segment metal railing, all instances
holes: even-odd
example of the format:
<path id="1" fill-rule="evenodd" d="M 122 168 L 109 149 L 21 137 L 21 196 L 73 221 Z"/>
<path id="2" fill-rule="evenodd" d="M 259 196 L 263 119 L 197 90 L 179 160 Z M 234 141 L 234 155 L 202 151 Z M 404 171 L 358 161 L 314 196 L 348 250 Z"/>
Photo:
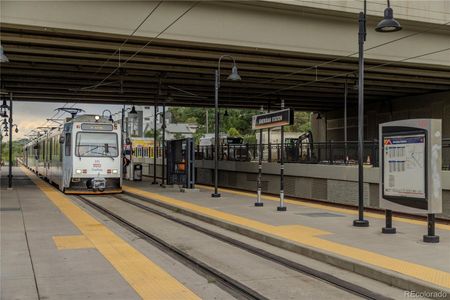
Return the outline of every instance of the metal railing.
<path id="1" fill-rule="evenodd" d="M 357 141 L 330 141 L 328 142 L 318 142 L 311 144 L 294 145 L 290 144 L 285 144 L 284 149 L 284 158 L 286 163 L 306 163 L 329 164 L 357 164 L 358 156 L 358 145 Z M 259 157 L 259 144 L 224 144 L 219 146 L 219 160 L 248 162 L 251 161 L 258 161 Z M 379 166 L 378 140 L 364 141 L 364 163 L 369 164 L 375 167 Z M 281 155 L 281 144 L 277 143 L 262 145 L 263 162 L 279 162 Z M 214 160 L 214 145 L 204 146 L 196 145 L 195 160 Z M 450 170 L 450 138 L 442 139 L 442 170 Z M 153 147 L 140 147 L 134 149 L 134 156 L 139 158 L 152 157 L 154 152 Z M 162 152 L 161 147 L 157 147 L 157 158 L 162 157 Z"/>
<path id="2" fill-rule="evenodd" d="M 322 142 L 311 144 L 294 145 L 288 144 L 284 145 L 284 158 L 286 163 L 305 163 L 348 164 L 357 162 L 357 142 L 339 142 L 331 141 L 329 142 Z M 259 144 L 242 144 L 238 145 L 221 145 L 219 148 L 219 160 L 240 161 L 257 161 L 259 157 Z M 263 162 L 276 162 L 280 160 L 282 148 L 280 143 L 275 143 L 271 144 L 262 144 L 263 158 Z M 378 141 L 366 141 L 364 144 L 364 152 L 365 162 L 376 165 L 378 164 Z M 197 146 L 196 159 L 211 160 L 214 158 L 214 146 Z"/>

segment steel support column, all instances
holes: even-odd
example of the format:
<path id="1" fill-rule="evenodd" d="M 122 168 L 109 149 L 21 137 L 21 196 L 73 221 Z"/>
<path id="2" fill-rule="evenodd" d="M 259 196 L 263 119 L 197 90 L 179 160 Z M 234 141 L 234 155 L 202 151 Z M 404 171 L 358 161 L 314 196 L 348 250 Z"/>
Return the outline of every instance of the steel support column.
<path id="1" fill-rule="evenodd" d="M 359 31 L 358 36 L 359 56 L 358 101 L 358 219 L 353 221 L 353 225 L 357 227 L 369 227 L 369 221 L 364 219 L 364 176 L 363 157 L 364 151 L 363 147 L 364 135 L 364 42 L 366 38 L 366 1 L 364 1 L 364 12 L 359 12 Z"/>
<path id="2" fill-rule="evenodd" d="M 12 138 L 13 138 L 12 134 L 13 116 L 13 107 L 12 100 L 13 96 L 11 92 L 10 95 L 10 99 L 9 108 L 10 112 L 9 119 L 9 161 L 8 184 L 8 188 L 12 189 L 12 179 L 13 175 L 12 174 Z"/>
<path id="3" fill-rule="evenodd" d="M 219 134 L 219 122 L 218 101 L 218 93 L 220 82 L 220 77 L 219 70 L 215 70 L 215 109 L 214 113 L 215 115 L 215 135 L 214 156 L 214 192 L 211 196 L 215 198 L 217 198 L 221 196 L 218 192 L 218 161 L 219 141 L 220 143 Z"/>

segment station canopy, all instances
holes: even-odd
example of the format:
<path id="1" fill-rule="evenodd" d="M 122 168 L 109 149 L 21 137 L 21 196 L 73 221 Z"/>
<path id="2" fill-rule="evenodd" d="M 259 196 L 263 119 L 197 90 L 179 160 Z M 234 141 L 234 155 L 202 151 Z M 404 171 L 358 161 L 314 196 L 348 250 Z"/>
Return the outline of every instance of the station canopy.
<path id="1" fill-rule="evenodd" d="M 235 57 L 242 81 L 230 81 L 226 80 L 231 71 L 232 61 L 225 58 L 221 65 L 220 107 L 264 109 L 269 104 L 275 109 L 283 98 L 286 106 L 300 110 L 321 112 L 343 108 L 345 81 L 348 85 L 348 105 L 357 105 L 357 75 L 358 63 L 357 56 L 339 58 L 332 62 L 323 65 L 336 57 L 293 52 L 159 39 L 154 40 L 146 48 L 142 47 L 149 41 L 148 37 L 131 37 L 121 49 L 120 54 L 116 51 L 127 36 L 82 31 L 2 24 L 1 29 L 2 46 L 10 62 L 1 64 L 2 90 L 13 92 L 13 100 L 22 101 L 62 102 L 149 105 L 164 103 L 169 106 L 197 106 L 206 107 L 214 105 L 214 75 L 220 55 L 229 54 Z M 365 86 L 365 103 L 387 100 L 405 96 L 425 94 L 450 90 L 450 68 L 446 66 L 400 63 L 366 59 Z"/>

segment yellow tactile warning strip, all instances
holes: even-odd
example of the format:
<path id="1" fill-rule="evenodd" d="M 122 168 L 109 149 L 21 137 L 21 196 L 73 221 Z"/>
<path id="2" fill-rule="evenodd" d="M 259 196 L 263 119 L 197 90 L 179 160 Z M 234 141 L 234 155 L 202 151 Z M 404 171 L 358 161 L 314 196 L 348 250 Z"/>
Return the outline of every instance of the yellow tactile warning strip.
<path id="1" fill-rule="evenodd" d="M 390 257 L 373 252 L 322 239 L 318 236 L 332 233 L 309 227 L 300 225 L 278 226 L 274 226 L 257 221 L 194 204 L 186 201 L 175 199 L 170 197 L 128 186 L 123 186 L 124 190 L 132 193 L 186 209 L 211 217 L 222 220 L 277 236 L 325 251 L 333 253 L 369 264 L 377 267 L 396 272 L 427 282 L 446 288 L 450 288 L 450 273 L 413 263 Z"/>
<path id="2" fill-rule="evenodd" d="M 46 183 L 34 176 L 34 174 L 22 167 L 23 172 L 28 175 L 31 179 L 40 189 L 82 233 L 93 245 L 113 266 L 138 294 L 144 299 L 165 299 L 169 300 L 178 299 L 201 299 L 170 275 L 102 224 L 75 204 L 66 196 Z"/>
<path id="3" fill-rule="evenodd" d="M 285 198 L 285 203 L 297 205 L 331 211 L 347 214 L 354 215 L 358 214 L 357 210 L 348 209 L 339 207 L 335 207 L 320 203 L 313 203 L 299 199 L 291 200 Z M 220 191 L 232 194 L 249 197 L 256 198 L 256 194 L 255 193 L 240 191 L 224 188 L 220 188 Z M 427 223 L 424 221 L 405 218 L 399 217 L 393 217 L 393 220 L 411 224 L 427 226 Z M 365 212 L 365 216 L 378 219 L 385 219 L 384 215 L 370 212 Z M 444 224 L 435 224 L 436 228 L 447 230 L 450 230 L 450 225 Z M 262 198 L 266 200 L 279 201 L 278 197 L 266 195 L 262 195 Z M 196 187 L 200 187 L 204 189 L 213 190 L 213 187 L 197 184 L 196 183 Z"/>
<path id="4" fill-rule="evenodd" d="M 91 241 L 88 239 L 83 235 L 74 235 L 70 236 L 54 236 L 53 239 L 55 243 L 55 244 L 59 250 L 72 249 L 78 249 L 95 248 Z"/>

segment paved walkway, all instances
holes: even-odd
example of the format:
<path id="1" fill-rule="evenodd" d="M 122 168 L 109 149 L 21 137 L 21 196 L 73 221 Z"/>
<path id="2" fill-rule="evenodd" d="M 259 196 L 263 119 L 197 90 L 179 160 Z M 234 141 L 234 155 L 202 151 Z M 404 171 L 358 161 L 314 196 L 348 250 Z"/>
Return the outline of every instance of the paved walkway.
<path id="1" fill-rule="evenodd" d="M 74 201 L 27 170 L 14 168 L 14 187 L 10 191 L 2 184 L 0 213 L 1 219 L 1 299 L 128 299 L 199 299 L 201 298 L 165 270 L 165 266 L 161 267 L 144 254 L 131 245 L 130 241 L 120 236 L 77 205 Z M 4 176 L 1 182 L 5 183 Z"/>
<path id="2" fill-rule="evenodd" d="M 375 271 L 379 271 L 410 283 L 422 283 L 427 286 L 450 291 L 450 225 L 440 224 L 437 229 L 437 234 L 441 236 L 441 242 L 437 244 L 422 243 L 422 235 L 426 233 L 426 224 L 422 221 L 400 218 L 394 220 L 398 233 L 394 235 L 381 234 L 381 229 L 384 225 L 384 218 L 377 214 L 367 214 L 371 226 L 367 228 L 358 228 L 351 226 L 355 215 L 354 210 L 306 202 L 286 201 L 288 208 L 286 212 L 275 211 L 278 204 L 275 197 L 265 197 L 264 207 L 254 207 L 255 198 L 253 194 L 220 189 L 222 198 L 210 198 L 211 188 L 200 186 L 200 193 L 181 193 L 173 189 L 166 189 L 153 185 L 147 180 L 141 182 L 126 182 L 124 189 L 135 194 L 152 198 L 158 201 L 212 218 L 223 221 L 285 240 L 297 245 L 301 245 L 318 253 L 326 253 L 331 262 L 334 258 L 342 258 L 347 262 L 357 262 L 354 266 L 367 266 Z"/>

